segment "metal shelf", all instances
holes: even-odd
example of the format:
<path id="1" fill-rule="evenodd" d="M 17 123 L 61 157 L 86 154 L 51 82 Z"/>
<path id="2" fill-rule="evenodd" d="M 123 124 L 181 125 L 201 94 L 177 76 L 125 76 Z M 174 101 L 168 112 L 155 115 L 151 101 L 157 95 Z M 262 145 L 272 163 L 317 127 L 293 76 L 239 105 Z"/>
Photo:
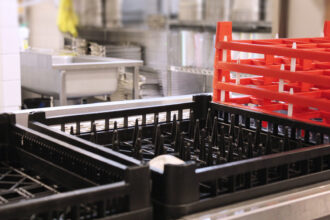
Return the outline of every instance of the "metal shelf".
<path id="1" fill-rule="evenodd" d="M 169 66 L 168 69 L 169 71 L 174 72 L 180 72 L 194 74 L 198 75 L 213 76 L 213 69 L 203 68 L 196 67 L 178 66 Z"/>
<path id="2" fill-rule="evenodd" d="M 172 29 L 194 29 L 203 30 L 216 31 L 216 27 L 217 21 L 207 21 L 203 20 L 199 21 L 186 21 L 174 20 L 170 20 L 169 23 L 169 28 Z M 252 22 L 247 22 L 241 21 L 243 22 L 232 22 L 233 24 L 233 31 L 236 32 L 245 32 L 264 33 L 271 33 L 272 29 L 272 25 L 271 22 L 262 21 Z"/>

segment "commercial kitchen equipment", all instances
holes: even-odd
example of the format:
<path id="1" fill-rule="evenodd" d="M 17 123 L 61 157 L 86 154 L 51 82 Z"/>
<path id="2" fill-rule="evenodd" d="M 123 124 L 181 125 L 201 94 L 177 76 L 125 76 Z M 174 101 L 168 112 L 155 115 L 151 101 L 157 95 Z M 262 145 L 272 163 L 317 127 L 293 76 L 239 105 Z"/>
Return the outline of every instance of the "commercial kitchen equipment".
<path id="1" fill-rule="evenodd" d="M 22 87 L 27 90 L 44 95 L 51 96 L 59 99 L 60 105 L 66 105 L 69 98 L 77 98 L 101 95 L 108 95 L 116 91 L 118 82 L 119 68 L 129 68 L 133 69 L 133 97 L 138 99 L 139 93 L 139 88 L 138 84 L 139 74 L 139 66 L 141 66 L 143 62 L 139 60 L 128 60 L 122 59 L 87 56 L 74 56 L 55 54 L 48 51 L 34 50 L 30 50 L 21 52 L 21 69 Z"/>
<path id="2" fill-rule="evenodd" d="M 168 22 L 167 28 L 161 29 L 156 29 L 142 28 L 137 26 L 124 28 L 103 28 L 83 27 L 79 28 L 79 35 L 88 40 L 102 44 L 119 43 L 125 43 L 129 42 L 134 43 L 143 47 L 143 55 L 144 65 L 158 72 L 162 87 L 163 94 L 169 96 L 191 94 L 203 92 L 210 92 L 207 87 L 211 87 L 212 83 L 211 76 L 207 73 L 213 70 L 214 40 L 216 26 L 216 22 L 204 21 L 197 22 L 185 21 L 178 21 L 174 20 Z M 271 37 L 271 24 L 268 22 L 234 22 L 234 29 L 236 36 L 240 39 L 261 39 Z M 195 86 L 187 86 L 192 84 Z"/>
<path id="3" fill-rule="evenodd" d="M 231 107 L 210 102 L 211 97 L 206 95 L 199 95 L 191 102 L 140 108 L 132 108 L 91 113 L 45 117 L 45 113 L 41 112 L 30 115 L 30 127 L 66 142 L 85 148 L 94 153 L 99 152 L 103 156 L 107 157 L 106 149 L 111 149 L 146 162 L 158 155 L 165 154 L 172 154 L 187 162 L 183 165 L 165 165 L 164 172 L 151 168 L 153 185 L 151 194 L 153 201 L 155 213 L 158 218 L 176 218 L 189 214 L 269 194 L 328 180 L 329 148 L 328 140 L 329 128 Z"/>

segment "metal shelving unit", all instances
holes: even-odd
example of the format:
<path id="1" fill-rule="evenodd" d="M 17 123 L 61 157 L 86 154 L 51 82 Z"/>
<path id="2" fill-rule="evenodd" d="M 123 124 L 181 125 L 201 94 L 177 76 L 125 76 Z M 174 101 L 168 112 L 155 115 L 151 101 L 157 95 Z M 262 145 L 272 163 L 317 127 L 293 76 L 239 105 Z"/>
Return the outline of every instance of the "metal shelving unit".
<path id="1" fill-rule="evenodd" d="M 209 31 L 216 31 L 216 25 L 217 21 L 207 21 L 203 20 L 199 21 L 186 21 L 174 20 L 170 20 L 168 24 L 170 29 L 188 29 L 192 30 Z M 240 21 L 242 22 L 233 22 L 233 31 L 236 32 L 247 32 L 256 33 L 254 32 L 263 33 L 270 33 L 272 29 L 272 25 L 271 23 L 266 21 L 250 22 Z"/>
<path id="2" fill-rule="evenodd" d="M 167 96 L 171 96 L 173 87 L 172 86 L 173 75 L 181 73 L 199 75 L 203 76 L 203 92 L 207 92 L 207 76 L 213 76 L 213 69 L 199 66 L 182 66 L 171 63 L 170 58 L 172 56 L 168 49 L 168 56 L 167 81 Z M 170 20 L 168 23 L 168 29 L 170 33 L 174 31 L 188 31 L 204 33 L 205 32 L 214 33 L 215 35 L 216 30 L 216 26 L 217 22 L 203 20 L 199 21 L 190 21 Z M 271 23 L 266 21 L 259 21 L 257 22 L 233 22 L 233 32 L 250 33 L 271 33 L 272 29 L 271 27 Z M 169 40 L 168 48 L 174 47 Z"/>

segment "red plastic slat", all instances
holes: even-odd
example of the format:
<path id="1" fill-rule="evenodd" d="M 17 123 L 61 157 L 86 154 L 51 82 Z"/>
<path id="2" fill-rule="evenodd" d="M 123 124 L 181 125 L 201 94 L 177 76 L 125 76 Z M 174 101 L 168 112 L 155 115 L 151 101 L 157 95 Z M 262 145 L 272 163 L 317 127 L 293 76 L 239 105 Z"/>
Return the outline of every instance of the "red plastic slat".
<path id="1" fill-rule="evenodd" d="M 242 107 L 269 114 L 285 117 L 289 117 L 294 119 L 316 124 L 322 124 L 330 127 L 330 23 L 328 20 L 324 27 L 324 38 L 269 39 L 265 40 L 232 40 L 232 29 L 231 22 L 219 22 L 217 26 L 216 43 L 216 50 L 214 66 L 215 70 L 214 74 L 213 89 L 213 101 Z M 265 58 L 252 59 L 236 60 L 231 60 L 231 51 L 238 51 L 242 52 L 263 54 Z M 230 72 L 249 74 L 253 74 L 239 80 L 230 78 Z M 296 66 L 292 69 L 291 65 L 292 59 Z M 280 79 L 283 84 L 283 89 L 280 89 Z M 295 42 L 296 48 L 291 48 Z M 284 70 L 281 70 L 281 65 L 284 65 Z M 243 97 L 237 95 L 237 94 L 246 95 Z"/>

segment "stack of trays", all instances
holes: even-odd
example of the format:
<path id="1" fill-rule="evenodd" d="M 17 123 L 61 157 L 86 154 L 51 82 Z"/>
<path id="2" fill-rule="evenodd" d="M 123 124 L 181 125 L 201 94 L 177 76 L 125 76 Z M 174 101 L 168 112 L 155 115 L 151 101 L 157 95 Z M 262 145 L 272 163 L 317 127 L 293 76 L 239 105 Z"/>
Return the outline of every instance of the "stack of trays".
<path id="1" fill-rule="evenodd" d="M 98 56 L 104 56 L 109 57 L 126 59 L 141 60 L 142 58 L 142 50 L 140 46 L 133 45 L 128 43 L 126 44 L 116 44 L 100 45 L 95 43 L 91 43 L 90 50 L 91 48 L 91 55 Z"/>
<path id="2" fill-rule="evenodd" d="M 151 166 L 152 176 L 152 191 L 151 195 L 157 219 L 165 218 L 170 219 L 236 202 L 245 200 L 326 180 L 330 178 L 330 149 L 329 140 L 330 128 L 260 113 L 210 102 L 211 96 L 202 95 L 194 97 L 193 101 L 174 104 L 100 112 L 52 117 L 45 117 L 45 113 L 41 112 L 30 115 L 29 127 L 61 140 L 110 159 L 114 157 L 110 152 L 117 151 L 118 156 L 124 154 L 131 158 L 135 158 L 145 163 L 160 155 L 167 154 L 179 158 L 185 162 L 180 165 L 166 164 L 162 170 Z"/>
<path id="3" fill-rule="evenodd" d="M 162 90 L 160 84 L 159 73 L 155 70 L 154 70 L 150 68 L 144 67 L 140 69 L 140 76 L 141 80 L 140 85 L 140 94 L 141 98 L 145 98 L 160 97 L 162 96 Z"/>

